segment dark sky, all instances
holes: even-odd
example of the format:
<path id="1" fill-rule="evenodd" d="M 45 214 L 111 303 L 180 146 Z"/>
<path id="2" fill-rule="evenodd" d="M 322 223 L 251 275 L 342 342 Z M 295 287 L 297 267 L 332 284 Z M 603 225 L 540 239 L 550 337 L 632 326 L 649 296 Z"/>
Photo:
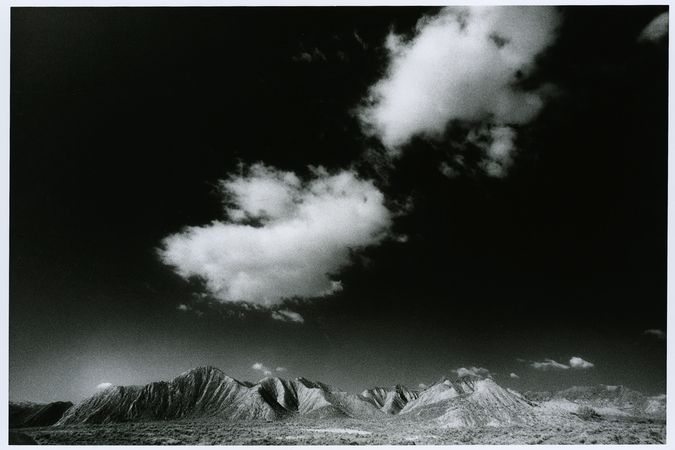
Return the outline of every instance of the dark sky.
<path id="1" fill-rule="evenodd" d="M 470 169 L 450 179 L 437 169 L 455 142 L 450 131 L 442 141 L 414 140 L 385 177 L 368 164 L 363 153 L 377 144 L 363 133 L 354 110 L 386 69 L 385 39 L 390 31 L 411 36 L 417 20 L 437 9 L 413 7 L 305 8 L 13 8 L 11 25 L 10 302 L 10 400 L 80 400 L 100 383 L 135 384 L 170 378 L 189 368 L 210 363 L 238 379 L 261 379 L 252 363 L 287 367 L 284 377 L 306 376 L 355 392 L 374 385 L 429 383 L 459 367 L 486 367 L 500 383 L 521 390 L 559 389 L 583 383 L 623 384 L 650 394 L 665 392 L 666 345 L 644 329 L 666 329 L 667 133 L 667 41 L 638 42 L 641 30 L 667 7 L 573 7 L 560 9 L 562 22 L 553 45 L 543 53 L 525 83 L 555 85 L 554 93 L 538 116 L 518 130 L 518 153 L 508 176 L 496 179 Z M 311 164 L 334 170 L 354 166 L 363 177 L 373 178 L 391 205 L 408 202 L 412 208 L 394 219 L 393 232 L 408 236 L 407 243 L 388 241 L 354 253 L 354 262 L 339 274 L 344 290 L 329 297 L 294 302 L 291 307 L 305 318 L 304 324 L 274 321 L 267 312 L 197 300 L 204 286 L 178 277 L 156 254 L 164 236 L 224 217 L 216 185 L 241 165 L 260 162 L 305 176 Z M 595 364 L 590 370 L 537 371 L 529 363 L 550 358 L 566 364 L 575 355 Z"/>

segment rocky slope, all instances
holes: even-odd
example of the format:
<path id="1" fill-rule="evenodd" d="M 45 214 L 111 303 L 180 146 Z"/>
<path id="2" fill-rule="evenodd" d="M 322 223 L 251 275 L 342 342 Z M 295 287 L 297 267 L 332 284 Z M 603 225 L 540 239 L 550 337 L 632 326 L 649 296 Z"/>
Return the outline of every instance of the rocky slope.
<path id="1" fill-rule="evenodd" d="M 252 419 L 277 420 L 287 416 L 297 414 L 319 418 L 336 417 L 372 417 L 382 413 L 378 409 L 358 396 L 335 390 L 328 386 L 301 378 L 289 381 L 278 378 L 266 378 L 255 384 L 243 383 L 228 376 L 218 369 L 211 367 L 203 367 L 186 372 L 169 382 L 157 382 L 142 386 L 112 386 L 83 401 L 66 412 L 57 425 L 84 423 L 103 423 L 209 417 L 215 417 L 227 420 Z"/>
<path id="2" fill-rule="evenodd" d="M 613 416 L 629 416 L 665 419 L 666 401 L 665 395 L 654 396 L 650 397 L 626 387 L 599 384 L 595 386 L 576 386 L 556 392 L 526 392 L 525 396 L 529 399 L 540 404 L 544 407 L 551 409 L 562 409 L 575 412 L 582 406 L 593 408 L 599 415 Z"/>
<path id="3" fill-rule="evenodd" d="M 397 414 L 411 401 L 419 398 L 419 392 L 411 390 L 402 385 L 397 385 L 390 388 L 386 388 L 378 387 L 366 390 L 361 393 L 361 396 L 366 399 L 379 409 L 388 414 Z"/>
<path id="4" fill-rule="evenodd" d="M 537 423 L 543 418 L 541 409 L 535 404 L 516 392 L 502 388 L 493 379 L 467 375 L 454 380 L 444 379 L 421 392 L 417 398 L 409 402 L 400 412 L 400 416 L 412 416 L 426 421 L 433 420 L 436 424 L 448 427 L 467 426 L 498 426 L 516 424 L 532 424 Z M 558 415 L 561 420 L 571 419 L 566 412 L 562 412 Z"/>
<path id="5" fill-rule="evenodd" d="M 26 402 L 17 403 L 9 402 L 9 428 L 37 427 L 52 425 L 58 421 L 69 408 L 74 405 L 70 402 L 56 402 L 45 404 L 41 404 Z"/>

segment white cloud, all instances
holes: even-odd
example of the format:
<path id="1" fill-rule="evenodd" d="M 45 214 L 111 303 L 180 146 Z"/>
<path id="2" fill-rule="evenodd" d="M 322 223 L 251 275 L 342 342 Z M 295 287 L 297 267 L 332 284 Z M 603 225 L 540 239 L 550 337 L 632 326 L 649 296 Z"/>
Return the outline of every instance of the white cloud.
<path id="1" fill-rule="evenodd" d="M 304 323 L 304 318 L 298 313 L 288 310 L 280 310 L 272 312 L 271 317 L 276 320 L 288 322 Z"/>
<path id="2" fill-rule="evenodd" d="M 489 370 L 481 367 L 471 366 L 473 367 L 466 368 L 462 367 L 453 371 L 457 373 L 458 377 L 461 377 L 469 375 L 472 376 L 477 376 L 487 378 L 492 378 L 491 374 Z"/>
<path id="3" fill-rule="evenodd" d="M 569 366 L 574 369 L 589 369 L 594 367 L 594 364 L 585 360 L 580 357 L 572 357 L 569 361 Z"/>
<path id="4" fill-rule="evenodd" d="M 535 362 L 537 361 L 531 363 L 531 367 L 538 370 L 548 371 L 549 370 L 566 370 L 570 369 L 570 366 L 563 364 L 548 358 L 541 362 Z"/>
<path id="5" fill-rule="evenodd" d="M 282 304 L 285 299 L 293 297 L 308 298 L 326 296 L 342 288 L 339 281 L 330 278 L 350 263 L 350 251 L 379 243 L 388 236 L 393 214 L 384 205 L 384 196 L 370 180 L 361 179 L 350 169 L 331 174 L 322 168 L 312 168 L 311 180 L 303 181 L 296 175 L 257 163 L 244 174 L 231 176 L 220 183 L 225 202 L 226 218 L 203 226 L 192 226 L 165 238 L 158 253 L 163 262 L 173 267 L 180 276 L 187 279 L 194 277 L 201 279 L 212 296 L 223 302 L 244 302 L 266 307 Z"/>
<path id="6" fill-rule="evenodd" d="M 428 387 L 427 385 L 423 383 L 419 383 L 418 386 L 419 389 L 423 389 L 422 390 L 427 388 Z"/>
<path id="7" fill-rule="evenodd" d="M 96 389 L 99 390 L 104 390 L 109 388 L 113 386 L 113 384 L 108 382 L 103 382 L 96 386 Z"/>
<path id="8" fill-rule="evenodd" d="M 515 379 L 519 379 L 520 377 L 516 374 L 512 372 L 509 376 L 511 377 L 509 378 Z"/>
<path id="9" fill-rule="evenodd" d="M 251 367 L 253 369 L 261 372 L 266 376 L 270 376 L 272 375 L 272 371 L 267 367 L 263 364 L 259 362 L 255 362 Z"/>
<path id="10" fill-rule="evenodd" d="M 638 38 L 639 41 L 648 41 L 655 42 L 660 40 L 668 34 L 669 22 L 669 12 L 664 12 L 656 17 L 643 29 Z"/>
<path id="11" fill-rule="evenodd" d="M 528 123 L 539 113 L 545 101 L 543 90 L 527 91 L 516 86 L 516 81 L 530 72 L 536 57 L 553 42 L 560 19 L 554 7 L 446 7 L 436 16 L 420 20 L 414 37 L 408 41 L 392 32 L 385 43 L 390 57 L 386 75 L 372 86 L 359 114 L 365 132 L 379 138 L 392 157 L 398 155 L 404 145 L 416 136 L 432 139 L 442 138 L 449 123 L 459 121 L 485 129 L 484 135 L 492 139 L 483 147 L 486 152 L 484 168 L 489 175 L 502 176 L 510 164 L 516 132 L 511 126 Z"/>
<path id="12" fill-rule="evenodd" d="M 188 305 L 184 304 L 179 304 L 177 308 L 178 310 L 183 311 L 189 311 L 191 309 Z"/>
<path id="13" fill-rule="evenodd" d="M 512 127 L 502 126 L 493 126 L 478 130 L 474 129 L 469 134 L 467 139 L 482 148 L 485 156 L 482 162 L 483 169 L 488 175 L 499 178 L 505 176 L 513 163 L 513 156 L 516 149 L 514 141 L 516 137 L 516 132 Z"/>
<path id="14" fill-rule="evenodd" d="M 646 329 L 643 334 L 653 336 L 657 338 L 658 339 L 662 340 L 666 338 L 666 334 L 663 330 L 657 329 Z"/>
<path id="15" fill-rule="evenodd" d="M 277 367 L 275 370 L 275 371 L 280 372 L 286 372 L 287 370 L 287 368 L 283 367 Z"/>

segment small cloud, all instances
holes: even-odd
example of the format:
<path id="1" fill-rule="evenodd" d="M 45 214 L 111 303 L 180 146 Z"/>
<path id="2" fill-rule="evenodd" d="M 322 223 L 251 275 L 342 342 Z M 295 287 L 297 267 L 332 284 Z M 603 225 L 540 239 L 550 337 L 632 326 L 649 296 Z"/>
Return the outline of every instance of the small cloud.
<path id="1" fill-rule="evenodd" d="M 310 51 L 305 51 L 291 58 L 293 61 L 298 62 L 310 63 L 316 61 L 327 61 L 326 55 L 319 49 L 315 47 Z"/>
<path id="2" fill-rule="evenodd" d="M 477 376 L 485 378 L 492 378 L 491 374 L 489 370 L 481 367 L 471 366 L 473 367 L 467 368 L 462 367 L 453 371 L 457 373 L 458 377 L 461 377 L 469 375 L 472 376 Z"/>
<path id="3" fill-rule="evenodd" d="M 265 376 L 269 376 L 272 375 L 272 371 L 267 367 L 263 364 L 259 362 L 257 362 L 252 365 L 252 369 L 262 372 Z"/>
<path id="4" fill-rule="evenodd" d="M 304 323 L 304 318 L 298 313 L 288 310 L 280 310 L 272 312 L 271 317 L 276 320 L 287 322 Z"/>
<path id="5" fill-rule="evenodd" d="M 189 311 L 191 309 L 188 305 L 184 304 L 179 304 L 177 308 L 178 310 L 183 311 Z"/>
<path id="6" fill-rule="evenodd" d="M 559 363 L 551 359 L 547 358 L 541 362 L 535 362 L 537 361 L 531 363 L 531 367 L 537 370 L 547 371 L 550 370 L 566 370 L 570 369 L 570 366 L 560 363 Z"/>
<path id="7" fill-rule="evenodd" d="M 96 386 L 96 389 L 99 390 L 104 390 L 109 388 L 113 386 L 113 384 L 108 382 L 103 382 Z"/>
<path id="8" fill-rule="evenodd" d="M 579 357 L 573 357 L 569 360 L 569 364 L 571 368 L 576 369 L 589 369 L 594 367 L 594 364 L 583 359 Z"/>
<path id="9" fill-rule="evenodd" d="M 264 364 L 260 362 L 255 362 L 251 367 L 252 369 L 263 373 L 264 376 L 270 376 L 273 374 L 273 370 Z M 279 366 L 275 370 L 275 371 L 280 372 L 285 372 L 288 370 L 284 367 Z"/>
<path id="10" fill-rule="evenodd" d="M 658 339 L 662 340 L 666 338 L 666 334 L 663 330 L 657 329 L 646 329 L 643 334 L 653 336 L 657 338 Z"/>
<path id="11" fill-rule="evenodd" d="M 481 162 L 481 166 L 485 173 L 492 177 L 501 178 L 505 176 L 513 163 L 513 156 L 516 150 L 515 142 L 516 136 L 516 132 L 512 127 L 504 126 L 492 126 L 479 129 L 475 129 L 471 131 L 467 137 L 468 141 L 481 148 L 484 155 Z"/>
<path id="12" fill-rule="evenodd" d="M 524 363 L 528 362 L 528 361 L 522 358 L 516 358 L 516 361 L 519 362 Z"/>
<path id="13" fill-rule="evenodd" d="M 303 62 L 308 63 L 312 61 L 312 57 L 310 53 L 305 52 L 301 52 L 301 53 L 293 57 L 292 60 L 296 62 Z"/>
<path id="14" fill-rule="evenodd" d="M 669 22 L 669 16 L 668 12 L 664 12 L 656 17 L 643 29 L 638 38 L 638 41 L 642 42 L 647 41 L 652 42 L 656 42 L 662 39 L 668 34 Z"/>
<path id="15" fill-rule="evenodd" d="M 516 374 L 512 372 L 509 376 L 511 377 L 509 378 L 515 379 L 519 379 L 520 377 Z"/>
<path id="16" fill-rule="evenodd" d="M 394 240 L 397 242 L 401 243 L 405 243 L 409 240 L 409 236 L 404 234 L 399 234 L 394 236 Z"/>
<path id="17" fill-rule="evenodd" d="M 426 389 L 428 386 L 427 385 L 423 383 L 419 383 L 418 386 L 419 389 Z"/>

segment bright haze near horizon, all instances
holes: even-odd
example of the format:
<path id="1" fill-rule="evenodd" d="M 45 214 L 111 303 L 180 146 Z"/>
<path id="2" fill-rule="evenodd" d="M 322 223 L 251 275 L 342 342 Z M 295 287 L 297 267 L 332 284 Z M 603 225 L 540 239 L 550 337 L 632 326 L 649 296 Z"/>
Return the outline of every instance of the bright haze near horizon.
<path id="1" fill-rule="evenodd" d="M 100 387 L 168 380 L 193 367 L 211 365 L 240 380 L 300 376 L 354 392 L 375 386 L 429 384 L 462 368 L 488 373 L 502 385 L 519 390 L 558 390 L 577 385 L 624 385 L 651 395 L 666 392 L 667 6 L 626 7 L 504 8 L 13 8 L 11 16 L 11 116 L 9 397 L 15 401 L 81 400 Z"/>

